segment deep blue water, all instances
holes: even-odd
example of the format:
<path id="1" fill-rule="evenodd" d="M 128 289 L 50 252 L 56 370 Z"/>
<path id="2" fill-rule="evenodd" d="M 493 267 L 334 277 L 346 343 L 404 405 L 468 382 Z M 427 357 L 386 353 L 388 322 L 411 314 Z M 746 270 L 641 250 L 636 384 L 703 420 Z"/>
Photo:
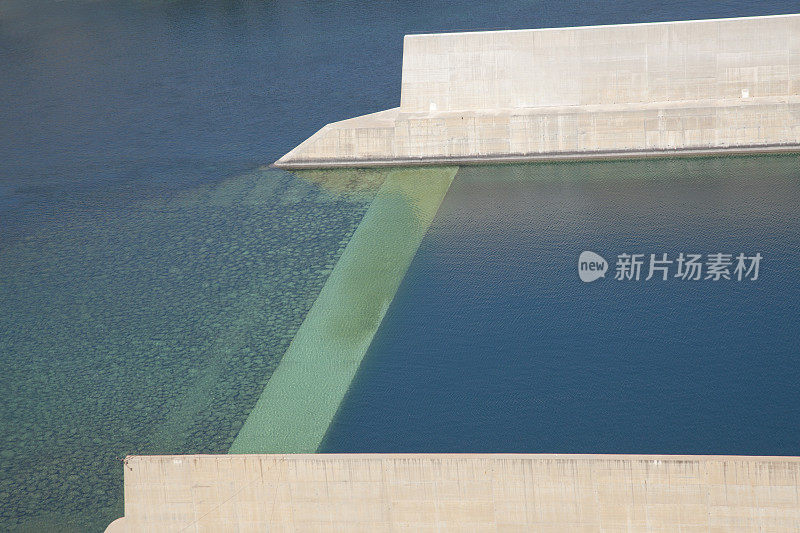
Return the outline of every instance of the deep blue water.
<path id="1" fill-rule="evenodd" d="M 800 404 L 796 387 L 800 380 L 800 314 L 796 311 L 800 290 L 800 156 L 780 156 L 533 165 L 461 168 L 446 196 L 385 317 L 321 448 L 326 452 L 514 452 L 800 455 Z M 667 254 L 673 260 L 681 253 L 763 254 L 758 280 L 687 281 L 675 278 L 646 280 L 648 263 L 640 280 L 614 280 L 616 256 L 623 253 Z M 585 284 L 577 276 L 578 255 L 586 249 L 599 253 L 612 264 L 606 278 Z"/>
<path id="2" fill-rule="evenodd" d="M 36 223 L 42 206 L 105 201 L 112 195 L 116 204 L 148 194 L 161 194 L 210 182 L 276 159 L 327 123 L 396 106 L 399 102 L 402 40 L 405 33 L 461 30 L 529 28 L 777 14 L 795 12 L 798 5 L 791 0 L 706 2 L 582 1 L 546 2 L 383 2 L 239 1 L 91 1 L 1 0 L 0 5 L 0 212 L 3 224 L 0 247 Z"/>
<path id="3" fill-rule="evenodd" d="M 398 105 L 403 35 L 412 32 L 544 27 L 789 13 L 798 9 L 793 1 L 667 2 L 444 2 L 50 1 L 0 0 L 0 392 L 0 529 L 99 531 L 121 512 L 122 468 L 118 459 L 128 453 L 224 451 L 236 433 L 374 193 L 374 187 L 355 191 L 309 183 L 284 172 L 262 169 L 326 123 Z M 590 333 L 609 335 L 615 329 L 595 330 L 551 291 L 559 285 L 528 286 L 535 276 L 524 248 L 507 256 L 520 261 L 518 276 L 494 272 L 509 284 L 524 282 L 533 316 L 543 300 L 555 317 L 573 316 L 576 348 L 589 345 Z M 419 425 L 418 443 L 397 442 L 396 450 L 427 445 L 429 450 L 493 448 L 469 427 L 502 427 L 502 420 L 439 432 L 445 444 L 425 436 L 431 417 Z M 477 266 L 464 271 L 461 287 L 485 287 L 461 294 L 462 303 L 476 305 L 495 294 Z M 441 408 L 459 406 L 481 413 L 473 397 L 483 380 L 464 372 L 465 385 Z M 422 270 L 416 262 L 373 352 L 378 354 Z M 788 424 L 768 417 L 770 446 L 750 446 L 763 451 L 790 449 Z M 486 308 L 499 317 L 497 342 L 516 343 L 513 312 Z M 334 432 L 344 450 L 357 451 L 358 427 L 346 435 L 348 406 Z M 745 373 L 756 386 L 775 376 L 775 360 L 763 367 L 751 364 Z M 779 357 L 791 335 L 755 316 L 781 349 L 763 357 Z M 546 347 L 564 348 L 549 336 L 527 338 L 547 369 Z M 608 232 L 602 241 L 587 240 L 601 252 L 617 253 L 616 240 L 630 234 Z M 772 238 L 795 235 L 792 222 L 779 227 L 768 220 L 759 227 Z M 630 447 L 642 452 L 664 426 L 649 426 Z M 441 295 L 453 307 L 443 323 L 457 325 L 456 316 L 476 309 Z M 793 406 L 780 387 L 768 392 L 790 420 Z M 575 361 L 573 380 L 600 372 L 597 365 Z M 600 190 L 582 199 L 627 211 Z M 579 402 L 550 402 L 551 414 L 566 417 Z M 391 431 L 366 442 L 376 449 L 393 448 Z M 628 312 L 601 298 L 597 310 L 622 317 Z M 621 350 L 616 369 L 645 364 Z M 518 402 L 527 401 L 532 380 L 519 376 Z M 505 364 L 486 358 L 484 375 L 492 379 Z M 411 377 L 398 372 L 375 382 L 379 388 Z M 699 368 L 665 361 L 667 373 L 688 368 L 698 380 Z M 593 423 L 625 430 L 632 417 Z M 677 188 L 659 206 L 680 202 L 688 189 Z M 457 341 L 481 347 L 480 328 Z M 459 249 L 459 239 L 441 239 L 442 253 Z M 708 352 L 708 368 L 724 367 L 722 355 Z M 420 395 L 418 401 L 435 409 L 440 397 Z M 433 281 L 431 295 L 450 286 Z M 785 379 L 795 378 L 793 365 L 786 363 Z M 377 355 L 365 363 L 366 376 L 377 362 Z M 790 263 L 764 271 L 775 276 Z M 711 425 L 690 419 L 701 432 Z M 717 425 L 725 437 L 737 430 Z M 634 337 L 646 352 L 648 338 Z M 572 261 L 573 242 L 562 259 Z M 551 252 L 543 243 L 520 241 Z M 420 261 L 429 261 L 427 240 Z M 481 265 L 477 254 L 464 264 Z M 604 395 L 602 379 L 592 389 Z M 699 385 L 685 394 L 703 395 Z M 745 246 L 741 231 L 733 244 Z M 591 443 L 575 440 L 575 450 Z M 421 365 L 417 379 L 429 375 Z"/>

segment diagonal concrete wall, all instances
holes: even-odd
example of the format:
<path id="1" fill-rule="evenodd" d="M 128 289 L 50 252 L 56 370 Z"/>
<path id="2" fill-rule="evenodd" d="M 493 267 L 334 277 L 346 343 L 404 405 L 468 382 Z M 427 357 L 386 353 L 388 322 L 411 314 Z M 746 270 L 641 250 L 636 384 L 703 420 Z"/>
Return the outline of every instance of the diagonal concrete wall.
<path id="1" fill-rule="evenodd" d="M 575 158 L 736 151 L 776 151 L 800 149 L 800 14 L 732 19 L 551 29 L 418 35 L 405 37 L 401 107 L 328 125 L 276 162 L 276 166 L 289 168 Z"/>
<path id="2" fill-rule="evenodd" d="M 467 454 L 357 454 L 349 455 L 252 455 L 127 457 L 125 464 L 125 516 L 108 528 L 108 532 L 227 531 L 586 531 L 797 531 L 800 527 L 800 458 L 704 456 Z"/>

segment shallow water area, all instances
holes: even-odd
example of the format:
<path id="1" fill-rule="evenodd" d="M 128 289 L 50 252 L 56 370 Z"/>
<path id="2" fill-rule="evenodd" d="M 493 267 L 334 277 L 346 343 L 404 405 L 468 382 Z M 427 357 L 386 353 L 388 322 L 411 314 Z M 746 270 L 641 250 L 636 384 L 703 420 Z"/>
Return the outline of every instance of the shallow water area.
<path id="1" fill-rule="evenodd" d="M 101 529 L 122 512 L 122 458 L 128 454 L 226 452 L 374 196 L 380 177 L 361 182 L 351 174 L 344 182 L 333 175 L 312 182 L 282 171 L 261 169 L 227 179 L 217 185 L 196 187 L 165 197 L 112 205 L 88 200 L 80 208 L 41 223 L 24 238 L 0 247 L 0 332 L 0 382 L 5 398 L 0 408 L 3 430 L 0 467 L 0 527 Z"/>

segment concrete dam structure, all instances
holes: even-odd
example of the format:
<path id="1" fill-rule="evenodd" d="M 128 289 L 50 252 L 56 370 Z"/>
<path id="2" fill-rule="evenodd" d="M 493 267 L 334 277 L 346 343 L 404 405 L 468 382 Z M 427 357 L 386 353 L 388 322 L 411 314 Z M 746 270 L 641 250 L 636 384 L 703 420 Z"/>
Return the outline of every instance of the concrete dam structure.
<path id="1" fill-rule="evenodd" d="M 544 29 L 407 35 L 404 42 L 400 107 L 326 125 L 275 163 L 280 168 L 425 164 L 703 153 L 798 150 L 800 146 L 800 14 L 772 16 L 658 23 Z"/>
<path id="2" fill-rule="evenodd" d="M 106 532 L 341 531 L 354 532 L 401 531 L 797 531 L 800 520 L 798 497 L 799 459 L 785 457 L 514 454 L 291 454 L 283 455 L 226 455 L 128 457 L 125 467 L 125 516 L 111 524 Z"/>
<path id="3" fill-rule="evenodd" d="M 326 170 L 303 172 L 312 180 L 326 174 L 348 184 L 359 174 L 371 174 L 378 191 L 226 455 L 127 456 L 124 463 L 124 515 L 109 525 L 107 533 L 239 531 L 800 531 L 800 457 L 670 455 L 317 453 L 409 266 L 463 163 L 800 150 L 800 14 L 765 17 L 591 27 L 406 36 L 404 44 L 401 104 L 396 108 L 327 125 L 274 164 L 288 169 L 424 165 L 431 167 Z"/>

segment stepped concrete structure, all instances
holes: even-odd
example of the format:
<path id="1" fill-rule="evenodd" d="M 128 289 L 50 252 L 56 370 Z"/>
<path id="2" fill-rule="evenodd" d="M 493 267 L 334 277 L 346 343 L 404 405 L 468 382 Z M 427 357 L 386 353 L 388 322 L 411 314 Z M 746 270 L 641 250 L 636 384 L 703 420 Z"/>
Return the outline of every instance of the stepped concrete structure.
<path id="1" fill-rule="evenodd" d="M 406 35 L 404 42 L 400 107 L 327 125 L 275 163 L 280 168 L 394 165 L 660 155 L 798 150 L 800 146 L 800 15 L 777 16 L 549 29 Z"/>
<path id="2" fill-rule="evenodd" d="M 683 531 L 687 532 L 800 531 L 800 458 L 707 456 L 468 454 L 366 454 L 336 455 L 292 454 L 288 455 L 230 455 L 129 457 L 125 464 L 125 516 L 108 527 L 108 533 L 137 532 L 201 532 L 324 531 L 370 532 L 383 531 Z"/>

